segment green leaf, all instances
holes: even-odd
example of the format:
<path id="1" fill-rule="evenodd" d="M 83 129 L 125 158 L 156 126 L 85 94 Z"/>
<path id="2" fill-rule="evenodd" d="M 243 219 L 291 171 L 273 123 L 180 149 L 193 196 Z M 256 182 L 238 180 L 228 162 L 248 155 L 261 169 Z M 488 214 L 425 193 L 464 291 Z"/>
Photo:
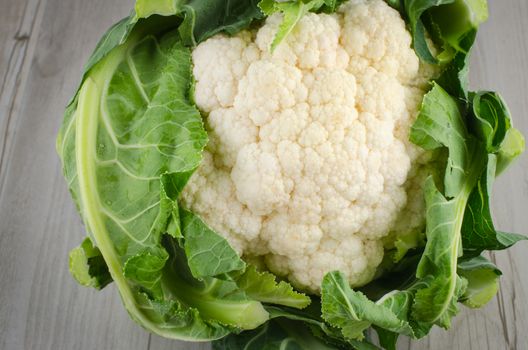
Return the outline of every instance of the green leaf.
<path id="1" fill-rule="evenodd" d="M 236 282 L 239 287 L 246 292 L 247 295 L 253 299 L 264 303 L 282 305 L 301 309 L 307 307 L 311 302 L 309 297 L 301 293 L 296 292 L 288 282 L 283 281 L 277 282 L 275 275 L 268 272 L 260 272 L 251 264 L 240 277 L 236 278 Z"/>
<path id="2" fill-rule="evenodd" d="M 447 147 L 449 154 L 444 182 L 444 195 L 436 186 L 432 177 L 427 179 L 424 191 L 426 203 L 426 229 L 427 243 L 415 276 L 420 280 L 427 281 L 424 286 L 417 290 L 412 313 L 415 320 L 422 323 L 436 324 L 445 328 L 450 327 L 450 319 L 458 312 L 457 303 L 466 286 L 466 282 L 457 275 L 457 260 L 462 251 L 462 225 L 469 196 L 475 186 L 480 175 L 486 166 L 485 146 L 479 143 L 468 131 L 455 99 L 449 96 L 439 85 L 434 84 L 432 90 L 425 96 L 421 111 L 411 130 L 411 140 L 418 145 L 428 149 Z"/>
<path id="3" fill-rule="evenodd" d="M 153 15 L 169 16 L 174 15 L 180 12 L 183 1 L 181 0 L 136 0 L 135 9 L 135 18 L 138 19 L 143 18 L 147 18 Z"/>
<path id="4" fill-rule="evenodd" d="M 188 172 L 197 167 L 201 160 L 201 152 L 207 140 L 200 113 L 188 99 L 188 90 L 192 83 L 190 52 L 180 44 L 174 32 L 158 37 L 153 35 L 143 36 L 137 32 L 131 34 L 126 42 L 113 50 L 90 70 L 74 103 L 67 111 L 67 123 L 61 130 L 59 148 L 67 178 L 86 226 L 105 261 L 127 309 L 134 319 L 148 329 L 163 336 L 182 339 L 200 339 L 188 334 L 168 331 L 151 320 L 137 301 L 137 293 L 147 290 L 154 298 L 162 296 L 158 278 L 162 277 L 161 267 L 166 256 L 161 245 L 161 236 L 174 213 L 175 205 L 163 186 L 172 183 L 184 183 L 188 177 Z M 209 339 L 219 334 L 205 332 L 196 334 Z M 172 181 L 167 180 L 181 175 L 180 179 Z"/>
<path id="5" fill-rule="evenodd" d="M 446 197 L 456 197 L 463 189 L 470 190 L 473 184 L 468 184 L 468 179 L 474 182 L 476 177 L 480 175 L 480 168 L 476 175 L 471 166 L 475 161 L 474 153 L 479 151 L 475 139 L 469 134 L 465 123 L 456 100 L 437 84 L 435 83 L 432 88 L 424 97 L 420 113 L 417 119 L 411 128 L 410 140 L 417 145 L 428 150 L 444 147 L 448 148 L 449 156 L 444 181 Z"/>
<path id="6" fill-rule="evenodd" d="M 440 31 L 440 35 L 443 41 L 443 47 L 449 46 L 456 52 L 468 53 L 474 41 L 476 35 L 476 31 L 480 25 L 488 19 L 488 11 L 487 0 L 455 0 L 447 2 L 442 1 L 442 6 L 437 6 L 431 7 L 430 12 L 431 19 L 434 23 L 435 27 Z"/>
<path id="7" fill-rule="evenodd" d="M 451 320 L 459 311 L 457 303 L 464 293 L 467 287 L 467 281 L 459 277 L 455 272 L 450 279 L 438 277 L 431 280 L 427 287 L 420 289 L 416 292 L 412 316 L 417 322 L 425 324 L 425 328 L 426 332 L 421 335 L 425 335 L 429 332 L 431 325 L 435 324 L 446 329 L 450 328 L 451 324 Z"/>
<path id="8" fill-rule="evenodd" d="M 490 196 L 492 189 L 493 182 L 496 171 L 496 161 L 497 157 L 489 153 L 488 158 L 487 166 L 478 180 L 477 186 L 473 190 L 469 198 L 462 227 L 462 238 L 464 250 L 464 256 L 468 257 L 480 255 L 483 250 L 500 250 L 508 248 L 519 241 L 528 239 L 528 237 L 516 234 L 512 234 L 501 232 L 497 232 L 494 226 L 491 214 L 490 205 Z"/>
<path id="9" fill-rule="evenodd" d="M 102 289 L 103 288 L 112 281 L 108 268 L 98 248 L 94 247 L 90 239 L 89 238 L 85 238 L 81 245 L 70 251 L 69 258 L 69 266 L 70 272 L 77 282 L 81 285 L 98 289 Z"/>
<path id="10" fill-rule="evenodd" d="M 393 257 L 393 261 L 397 263 L 402 260 L 409 251 L 410 250 L 425 245 L 424 238 L 424 234 L 418 231 L 416 232 L 411 232 L 407 234 L 399 236 L 394 243 L 395 249 L 395 253 Z"/>
<path id="11" fill-rule="evenodd" d="M 390 6 L 399 11 L 402 11 L 404 7 L 403 0 L 385 0 L 389 6 Z"/>
<path id="12" fill-rule="evenodd" d="M 340 328 L 345 338 L 350 339 L 356 339 L 360 340 L 364 337 L 363 332 L 372 325 L 394 332 L 408 335 L 412 335 L 413 331 L 408 322 L 399 316 L 406 314 L 406 312 L 399 309 L 408 309 L 410 305 L 407 298 L 389 296 L 375 304 L 360 292 L 354 291 L 350 288 L 344 275 L 339 272 L 332 272 L 325 275 L 322 284 L 322 312 L 324 320 L 334 326 Z"/>
<path id="13" fill-rule="evenodd" d="M 271 321 L 253 331 L 248 331 L 244 332 L 239 335 L 231 335 L 213 343 L 213 350 L 317 350 L 326 350 L 339 349 L 339 347 L 335 347 L 326 343 L 312 334 L 303 323 L 280 318 Z"/>
<path id="14" fill-rule="evenodd" d="M 507 132 L 511 127 L 511 121 L 510 113 L 505 103 L 497 93 L 484 91 L 473 93 L 470 94 L 472 105 L 473 114 L 474 118 L 472 119 L 474 132 L 485 145 L 488 153 L 496 153 L 500 148 L 505 138 Z"/>
<path id="15" fill-rule="evenodd" d="M 179 28 L 180 34 L 185 45 L 193 46 L 218 33 L 223 31 L 229 34 L 234 34 L 249 26 L 253 21 L 261 19 L 263 16 L 257 4 L 259 0 L 232 0 L 228 1 L 206 0 L 190 0 L 180 7 L 182 12 L 180 15 L 184 17 L 183 21 Z"/>
<path id="16" fill-rule="evenodd" d="M 412 287 L 404 291 L 395 290 L 387 294 L 377 301 L 377 304 L 384 306 L 393 312 L 399 319 L 407 321 L 414 296 L 413 289 Z M 379 326 L 374 326 L 379 338 L 380 344 L 384 349 L 391 350 L 396 350 L 396 344 L 399 336 L 399 332 L 395 332 Z M 414 336 L 414 329 L 411 335 Z"/>
<path id="17" fill-rule="evenodd" d="M 505 137 L 498 152 L 497 157 L 498 157 L 497 161 L 496 176 L 500 175 L 514 160 L 524 152 L 525 148 L 525 140 L 523 135 L 519 130 L 514 128 L 510 128 L 506 133 Z"/>
<path id="18" fill-rule="evenodd" d="M 468 100 L 469 73 L 470 53 L 459 53 L 461 52 L 455 54 L 453 59 L 446 67 L 436 82 L 441 86 L 451 95 L 463 100 Z"/>
<path id="19" fill-rule="evenodd" d="M 341 349 L 374 350 L 379 350 L 379 348 L 366 340 L 345 339 L 339 329 L 330 326 L 322 320 L 320 313 L 321 313 L 321 305 L 316 299 L 308 308 L 303 310 L 291 309 L 292 308 L 270 306 L 266 308 L 270 314 L 270 319 L 285 318 L 294 321 L 299 321 L 295 324 L 299 327 L 308 327 L 313 335 L 324 341 L 324 343 Z"/>
<path id="20" fill-rule="evenodd" d="M 144 324 L 144 319 L 160 328 L 158 334 L 167 338 L 174 338 L 174 335 L 178 334 L 180 339 L 190 341 L 220 339 L 228 334 L 233 330 L 217 322 L 204 320 L 197 309 L 187 307 L 177 300 L 155 300 L 150 298 L 147 294 L 139 292 L 133 292 L 134 303 L 142 310 L 142 318 L 138 319 L 136 314 L 130 314 L 131 318 L 140 324 Z"/>
<path id="21" fill-rule="evenodd" d="M 209 323 L 227 325 L 233 329 L 254 329 L 269 320 L 269 315 L 260 302 L 250 299 L 237 285 L 233 280 L 208 277 L 199 280 L 193 277 L 189 268 L 185 252 L 180 246 L 175 239 L 169 236 L 164 236 L 163 246 L 168 252 L 170 257 L 162 274 L 162 289 L 164 293 L 163 301 L 176 301 L 189 308 L 198 311 L 198 316 Z"/>
<path id="22" fill-rule="evenodd" d="M 421 16 L 428 10 L 436 6 L 452 3 L 455 0 L 404 0 L 405 13 L 407 14 L 409 24 L 413 38 L 413 43 L 414 49 L 419 58 L 427 63 L 436 64 L 438 61 L 431 51 L 426 40 L 426 30 Z"/>
<path id="23" fill-rule="evenodd" d="M 181 227 L 184 239 L 184 246 L 188 265 L 192 274 L 195 278 L 212 277 L 228 273 L 235 271 L 244 270 L 246 265 L 225 239 L 220 236 L 209 228 L 198 216 L 187 210 L 180 209 Z"/>
<path id="24" fill-rule="evenodd" d="M 123 269 L 123 273 L 126 278 L 139 284 L 150 294 L 157 299 L 161 299 L 163 295 L 161 284 L 161 277 L 162 271 L 168 258 L 168 255 L 165 250 L 160 249 L 156 252 L 153 252 L 146 250 L 129 258 L 125 263 Z"/>
<path id="25" fill-rule="evenodd" d="M 136 20 L 130 17 L 126 17 L 112 26 L 102 37 L 84 67 L 83 81 L 87 73 L 98 63 L 104 58 L 116 47 L 125 43 L 136 24 Z"/>
<path id="26" fill-rule="evenodd" d="M 404 0 L 404 6 L 413 38 L 413 46 L 419 58 L 427 63 L 436 64 L 443 62 L 449 62 L 454 58 L 457 52 L 461 52 L 467 54 L 473 43 L 478 26 L 487 19 L 487 0 Z M 443 52 L 435 56 L 432 51 L 426 39 L 427 28 L 432 28 L 433 30 L 430 34 L 435 36 L 438 45 L 443 48 Z"/>
<path id="27" fill-rule="evenodd" d="M 468 286 L 460 301 L 470 308 L 480 308 L 489 302 L 497 293 L 499 286 L 499 278 L 502 273 L 498 269 L 495 265 L 485 258 L 481 256 L 476 257 L 459 263 L 458 268 L 459 275 L 466 279 L 468 283 Z"/>

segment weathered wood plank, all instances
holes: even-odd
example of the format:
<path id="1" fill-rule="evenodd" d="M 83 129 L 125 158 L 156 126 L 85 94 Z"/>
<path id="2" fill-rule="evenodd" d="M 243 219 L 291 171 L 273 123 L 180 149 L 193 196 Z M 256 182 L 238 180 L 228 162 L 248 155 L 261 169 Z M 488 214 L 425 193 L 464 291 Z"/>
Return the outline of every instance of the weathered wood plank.
<path id="1" fill-rule="evenodd" d="M 150 338 L 149 346 L 147 350 L 180 350 L 178 349 L 185 350 L 210 350 L 212 346 L 208 343 L 187 343 L 175 341 L 167 339 L 154 335 L 153 334 Z"/>
<path id="2" fill-rule="evenodd" d="M 527 97 L 528 83 L 528 2 L 519 0 L 510 0 L 498 2 L 490 2 L 491 17 L 489 23 L 483 27 L 473 63 L 476 74 L 472 75 L 476 86 L 492 89 L 499 91 L 509 104 L 516 125 L 524 134 L 528 136 L 528 101 Z M 487 332 L 495 326 L 501 330 L 503 349 L 528 349 L 526 334 L 528 327 L 528 282 L 526 278 L 528 274 L 528 244 L 523 242 L 510 250 L 493 254 L 495 261 L 504 273 L 501 283 L 501 289 L 497 298 L 498 312 L 488 315 L 494 322 L 488 325 Z M 508 172 L 498 179 L 494 190 L 493 207 L 497 225 L 500 229 L 513 232 L 528 233 L 528 217 L 526 213 L 528 206 L 528 157 L 526 153 Z M 486 330 L 480 330 L 479 336 L 484 337 Z"/>
<path id="3" fill-rule="evenodd" d="M 8 10 L 1 12 L 0 23 L 0 44 L 3 48 L 0 55 L 0 193 L 1 193 L 5 178 L 5 169 L 11 148 L 14 135 L 17 129 L 17 115 L 28 74 L 30 65 L 37 39 L 45 1 L 37 0 L 17 1 L 12 6 L 2 5 Z"/>
<path id="4" fill-rule="evenodd" d="M 18 40 L 23 39 L 28 36 L 27 25 L 23 27 L 24 19 L 24 13 L 27 7 L 29 1 L 19 1 L 15 2 L 8 0 L 0 0 L 0 7 L 2 10 L 0 13 L 0 42 L 2 46 L 2 50 L 0 52 L 0 77 L 4 77 L 12 55 L 13 48 Z"/>

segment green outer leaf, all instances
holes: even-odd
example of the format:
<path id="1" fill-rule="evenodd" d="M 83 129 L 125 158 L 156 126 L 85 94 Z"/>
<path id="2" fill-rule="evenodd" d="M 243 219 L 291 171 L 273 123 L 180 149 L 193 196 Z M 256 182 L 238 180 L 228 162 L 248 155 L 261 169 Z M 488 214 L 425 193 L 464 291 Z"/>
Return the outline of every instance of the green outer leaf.
<path id="1" fill-rule="evenodd" d="M 426 31 L 422 19 L 422 15 L 428 10 L 436 6 L 452 3 L 456 0 L 404 0 L 405 13 L 407 14 L 409 24 L 413 38 L 413 46 L 419 58 L 428 63 L 435 64 L 439 62 L 432 53 L 426 40 Z"/>
<path id="2" fill-rule="evenodd" d="M 451 95 L 463 100 L 468 100 L 469 73 L 470 53 L 462 53 L 458 52 L 444 70 L 440 77 L 435 81 Z"/>
<path id="3" fill-rule="evenodd" d="M 143 283 L 143 288 L 153 288 L 152 282 L 137 272 L 150 263 L 146 261 L 142 262 L 141 257 L 147 257 L 146 252 L 160 252 L 160 234 L 164 230 L 173 207 L 163 188 L 162 178 L 168 176 L 178 176 L 178 171 L 185 172 L 197 166 L 201 158 L 201 151 L 207 141 L 200 114 L 186 99 L 186 90 L 190 83 L 190 54 L 169 35 L 158 42 L 153 36 L 141 39 L 132 35 L 125 44 L 117 47 L 92 69 L 83 84 L 76 101 L 76 111 L 70 113 L 69 126 L 63 129 L 60 147 L 66 174 L 70 179 L 70 186 L 75 195 L 84 220 L 108 266 L 110 272 L 119 289 L 124 303 L 132 318 L 148 329 L 165 337 L 194 340 L 201 339 L 188 334 L 184 324 L 173 325 L 171 329 L 163 328 L 151 319 L 138 304 L 138 294 L 133 283 L 125 278 L 123 268 L 126 261 L 133 261 L 134 270 L 126 269 L 136 283 Z M 202 330 L 203 340 L 213 339 L 226 333 L 210 330 Z M 166 125 L 164 130 L 173 132 L 156 132 L 167 119 L 176 122 L 179 118 L 181 123 Z M 164 152 L 168 152 L 174 156 L 174 160 L 168 162 Z M 150 291 L 155 295 L 159 294 L 159 288 Z M 126 84 L 126 89 L 119 88 L 120 84 Z M 192 139 L 183 147 L 178 145 Z M 138 133 L 129 133 L 132 127 Z"/>
<path id="4" fill-rule="evenodd" d="M 496 265 L 483 256 L 479 256 L 468 259 L 461 259 L 458 264 L 458 269 L 465 272 L 478 270 L 483 269 L 492 270 L 498 275 L 502 274 L 500 270 L 496 266 Z"/>
<path id="5" fill-rule="evenodd" d="M 461 242 L 461 231 L 466 206 L 469 196 L 486 165 L 485 147 L 477 142 L 468 132 L 455 99 L 450 96 L 438 85 L 434 84 L 432 90 L 425 96 L 421 111 L 411 130 L 411 141 L 424 148 L 431 149 L 443 146 L 450 150 L 444 182 L 444 195 L 438 190 L 431 176 L 427 179 L 424 191 L 426 201 L 427 243 L 416 273 L 418 279 L 427 280 L 427 284 L 416 292 L 412 315 L 417 322 L 436 324 L 445 328 L 449 327 L 451 318 L 457 313 L 457 302 L 467 283 L 457 275 L 457 260 L 462 251 Z"/>
<path id="6" fill-rule="evenodd" d="M 123 273 L 126 278 L 137 283 L 143 287 L 153 298 L 160 299 L 163 297 L 163 293 L 161 285 L 161 274 L 166 262 L 168 258 L 168 254 L 163 250 L 158 251 L 160 252 L 153 253 L 145 251 L 129 258 L 125 263 L 123 267 Z"/>
<path id="7" fill-rule="evenodd" d="M 187 210 L 180 209 L 181 227 L 184 239 L 184 246 L 187 258 L 187 262 L 191 272 L 195 278 L 212 277 L 228 273 L 245 269 L 246 265 L 226 240 L 210 229 L 198 216 Z"/>
<path id="8" fill-rule="evenodd" d="M 332 327 L 322 320 L 320 313 L 321 307 L 317 300 L 315 300 L 307 309 L 299 310 L 283 307 L 268 306 L 267 309 L 270 314 L 270 319 L 284 318 L 295 321 L 302 322 L 303 325 L 308 327 L 315 336 L 321 339 L 327 344 L 346 349 L 350 348 L 360 350 L 379 350 L 378 347 L 365 340 L 345 339 L 339 329 Z"/>
<path id="9" fill-rule="evenodd" d="M 213 343 L 213 350 L 330 350 L 339 348 L 325 343 L 320 339 L 311 334 L 307 327 L 299 322 L 280 318 L 272 320 L 256 330 L 243 332 L 239 335 L 232 335 L 224 338 Z"/>
<path id="10" fill-rule="evenodd" d="M 479 256 L 483 250 L 500 250 L 508 248 L 519 241 L 528 239 L 528 237 L 516 234 L 512 234 L 501 232 L 497 232 L 494 226 L 491 214 L 490 205 L 490 196 L 492 189 L 493 182 L 496 171 L 496 161 L 497 157 L 493 154 L 489 154 L 486 168 L 483 171 L 478 181 L 477 185 L 473 190 L 468 200 L 467 208 L 464 215 L 464 219 L 462 227 L 462 238 L 464 250 L 464 257 Z"/>
<path id="11" fill-rule="evenodd" d="M 402 12 L 404 7 L 403 0 L 385 0 L 385 3 L 386 1 L 388 5 L 401 12 L 401 10 Z"/>
<path id="12" fill-rule="evenodd" d="M 339 272 L 332 272 L 325 275 L 322 284 L 322 312 L 324 320 L 334 326 L 340 328 L 343 334 L 346 339 L 356 339 L 360 340 L 364 337 L 363 332 L 372 325 L 378 326 L 387 330 L 408 335 L 412 335 L 413 331 L 408 322 L 404 319 L 398 317 L 394 310 L 398 310 L 402 305 L 396 299 L 378 303 L 372 302 L 360 292 L 354 291 L 350 288 L 344 275 Z M 398 306 L 390 304 L 397 301 Z"/>
<path id="13" fill-rule="evenodd" d="M 70 272 L 77 282 L 83 286 L 92 287 L 100 290 L 112 281 L 112 278 L 109 273 L 108 269 L 98 248 L 94 246 L 89 238 L 85 238 L 81 245 L 70 251 L 69 258 L 69 266 Z"/>
<path id="14" fill-rule="evenodd" d="M 166 334 L 183 334 L 187 335 L 186 341 L 201 341 L 217 339 L 224 337 L 234 330 L 218 322 L 204 320 L 198 309 L 182 305 L 178 300 L 153 300 L 146 294 L 138 291 L 134 291 L 134 301 L 144 314 L 144 317 L 161 329 Z M 134 314 L 129 314 L 133 319 L 143 325 L 143 324 L 136 319 Z"/>
<path id="15" fill-rule="evenodd" d="M 436 188 L 430 177 L 426 184 L 425 190 L 427 212 L 426 216 L 428 240 L 416 273 L 417 278 L 424 279 L 431 275 L 431 282 L 417 291 L 413 307 L 413 318 L 420 322 L 435 323 L 445 328 L 449 327 L 451 317 L 457 313 L 456 303 L 460 294 L 463 290 L 463 283 L 456 274 L 457 260 L 461 248 L 460 244 L 461 240 L 460 231 L 468 194 L 464 192 L 448 202 Z"/>
<path id="16" fill-rule="evenodd" d="M 131 17 L 126 17 L 115 24 L 105 33 L 98 43 L 94 51 L 85 65 L 82 82 L 88 72 L 99 62 L 105 57 L 116 47 L 125 43 L 136 24 L 136 20 Z"/>
<path id="17" fill-rule="evenodd" d="M 440 31 L 440 35 L 443 41 L 444 49 L 447 45 L 456 52 L 468 53 L 474 41 L 478 27 L 488 19 L 488 15 L 487 0 L 456 0 L 441 6 L 435 6 L 430 9 L 431 18 L 434 23 L 436 28 Z"/>
<path id="18" fill-rule="evenodd" d="M 505 138 L 507 132 L 511 127 L 511 120 L 510 113 L 505 103 L 498 93 L 483 91 L 475 92 L 470 94 L 472 105 L 473 115 L 472 124 L 474 132 L 485 145 L 488 153 L 494 153 L 499 150 Z"/>
<path id="19" fill-rule="evenodd" d="M 514 128 L 510 128 L 507 132 L 500 148 L 497 155 L 498 156 L 496 174 L 497 176 L 501 174 L 514 160 L 524 152 L 525 148 L 525 140 L 523 135 L 519 130 Z"/>
<path id="20" fill-rule="evenodd" d="M 185 45 L 189 46 L 193 46 L 218 33 L 223 31 L 229 34 L 234 34 L 247 27 L 255 20 L 262 19 L 263 16 L 257 5 L 260 0 L 232 0 L 228 1 L 206 0 L 188 0 L 181 8 L 179 15 L 185 17 L 179 29 L 180 34 Z"/>
<path id="21" fill-rule="evenodd" d="M 448 148 L 449 154 L 444 180 L 445 192 L 446 197 L 454 197 L 460 193 L 467 185 L 467 177 L 472 173 L 470 164 L 473 160 L 473 153 L 476 148 L 475 140 L 469 136 L 465 122 L 461 114 L 457 101 L 453 98 L 443 89 L 438 84 L 434 83 L 432 88 L 424 97 L 420 113 L 414 124 L 411 126 L 410 140 L 417 145 L 428 150 L 444 147 Z M 481 174 L 473 175 L 473 178 Z"/>
<path id="22" fill-rule="evenodd" d="M 264 303 L 282 305 L 301 309 L 307 307 L 311 302 L 310 297 L 298 292 L 294 291 L 291 285 L 287 282 L 284 281 L 276 282 L 276 276 L 268 272 L 260 272 L 251 264 L 240 277 L 236 278 L 236 282 L 239 287 L 246 292 L 247 295 L 253 299 Z"/>
<path id="23" fill-rule="evenodd" d="M 174 15 L 180 12 L 184 1 L 182 0 L 136 0 L 135 9 L 135 19 L 137 20 L 141 18 L 147 18 L 153 15 L 170 16 Z"/>
<path id="24" fill-rule="evenodd" d="M 460 301 L 470 308 L 480 308 L 489 302 L 497 293 L 499 286 L 499 278 L 502 273 L 497 267 L 488 260 L 480 255 L 474 258 L 460 262 L 458 266 L 458 273 L 468 281 L 468 286 Z"/>
<path id="25" fill-rule="evenodd" d="M 189 268 L 184 251 L 173 237 L 165 236 L 163 242 L 163 246 L 169 253 L 169 260 L 165 267 L 161 277 L 162 289 L 164 293 L 163 302 L 176 302 L 183 305 L 192 310 L 196 310 L 196 316 L 213 325 L 217 324 L 226 325 L 231 327 L 223 330 L 223 336 L 234 330 L 253 329 L 264 323 L 269 319 L 269 315 L 260 302 L 250 299 L 231 279 L 207 278 L 198 280 L 193 277 Z M 175 322 L 183 322 L 176 317 Z"/>
<path id="26" fill-rule="evenodd" d="M 425 245 L 424 238 L 425 238 L 423 232 L 415 231 L 416 232 L 411 232 L 404 235 L 399 236 L 394 243 L 395 251 L 393 258 L 393 262 L 397 263 L 397 262 L 401 261 L 410 250 Z"/>
<path id="27" fill-rule="evenodd" d="M 486 0 L 404 0 L 404 7 L 408 20 L 413 39 L 413 46 L 419 58 L 427 63 L 434 64 L 451 61 L 458 51 L 467 54 L 474 41 L 477 28 L 481 23 L 487 19 L 487 4 Z M 435 30 L 429 34 L 435 35 L 437 40 L 444 50 L 444 51 L 437 56 L 433 54 L 426 39 L 426 25 Z"/>
<path id="28" fill-rule="evenodd" d="M 478 256 L 483 250 L 498 250 L 507 248 L 519 241 L 528 238 L 521 235 L 502 233 L 497 232 L 493 224 L 489 202 L 492 189 L 493 182 L 498 173 L 497 166 L 501 167 L 500 172 L 523 151 L 523 147 L 517 147 L 518 143 L 514 140 L 513 152 L 504 158 L 501 157 L 502 150 L 510 148 L 510 143 L 514 134 L 513 139 L 524 140 L 522 135 L 516 136 L 516 129 L 512 129 L 510 113 L 505 103 L 498 93 L 483 91 L 469 94 L 472 106 L 470 124 L 473 132 L 485 146 L 488 153 L 487 165 L 479 177 L 477 185 L 473 190 L 469 198 L 462 228 L 462 235 L 465 257 Z"/>

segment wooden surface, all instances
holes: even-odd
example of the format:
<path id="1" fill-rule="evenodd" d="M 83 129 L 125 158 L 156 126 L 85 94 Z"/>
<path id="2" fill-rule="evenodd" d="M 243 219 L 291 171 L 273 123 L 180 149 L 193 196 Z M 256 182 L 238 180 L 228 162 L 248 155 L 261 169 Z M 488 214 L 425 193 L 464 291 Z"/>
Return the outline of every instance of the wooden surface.
<path id="1" fill-rule="evenodd" d="M 55 137 L 61 121 L 63 109 L 75 88 L 84 62 L 107 27 L 129 13 L 133 0 L 0 0 L 0 349 L 13 350 L 39 349 L 64 350 L 118 349 L 129 350 L 209 349 L 209 344 L 189 344 L 166 340 L 147 333 L 128 319 L 113 285 L 100 292 L 78 286 L 68 274 L 67 252 L 79 243 L 85 234 L 66 188 L 55 151 Z M 504 272 L 498 297 L 482 310 L 475 311 L 466 309 L 456 318 L 450 332 L 435 330 L 428 338 L 411 344 L 407 339 L 400 340 L 399 349 L 466 350 L 528 349 L 528 243 L 522 243 L 507 252 L 496 253 L 492 257 Z M 528 0 L 491 0 L 490 5 L 491 18 L 480 31 L 472 68 L 472 86 L 499 90 L 509 103 L 517 127 L 528 136 Z M 493 206 L 498 227 L 504 230 L 528 233 L 528 156 L 524 156 L 511 170 L 497 181 Z"/>

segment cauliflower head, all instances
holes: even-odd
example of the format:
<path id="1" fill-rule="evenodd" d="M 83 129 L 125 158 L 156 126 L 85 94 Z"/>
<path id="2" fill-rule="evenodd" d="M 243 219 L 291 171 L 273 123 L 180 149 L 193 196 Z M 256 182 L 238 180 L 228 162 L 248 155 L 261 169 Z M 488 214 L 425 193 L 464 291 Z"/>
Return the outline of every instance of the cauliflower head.
<path id="1" fill-rule="evenodd" d="M 336 14 L 309 14 L 302 18 L 291 34 L 271 53 L 270 47 L 282 18 L 278 15 L 270 16 L 259 30 L 241 32 L 235 36 L 216 35 L 197 46 L 193 53 L 196 104 L 203 113 L 210 140 L 200 167 L 190 180 L 182 195 L 182 204 L 202 217 L 205 222 L 225 238 L 244 257 L 261 259 L 272 272 L 288 279 L 299 288 L 318 293 L 323 276 L 330 271 L 341 270 L 354 287 L 371 281 L 384 255 L 384 242 L 424 227 L 424 207 L 421 185 L 427 173 L 428 155 L 408 141 L 408 134 L 435 69 L 421 64 L 411 46 L 411 37 L 399 13 L 380 0 L 351 0 L 343 5 Z"/>

